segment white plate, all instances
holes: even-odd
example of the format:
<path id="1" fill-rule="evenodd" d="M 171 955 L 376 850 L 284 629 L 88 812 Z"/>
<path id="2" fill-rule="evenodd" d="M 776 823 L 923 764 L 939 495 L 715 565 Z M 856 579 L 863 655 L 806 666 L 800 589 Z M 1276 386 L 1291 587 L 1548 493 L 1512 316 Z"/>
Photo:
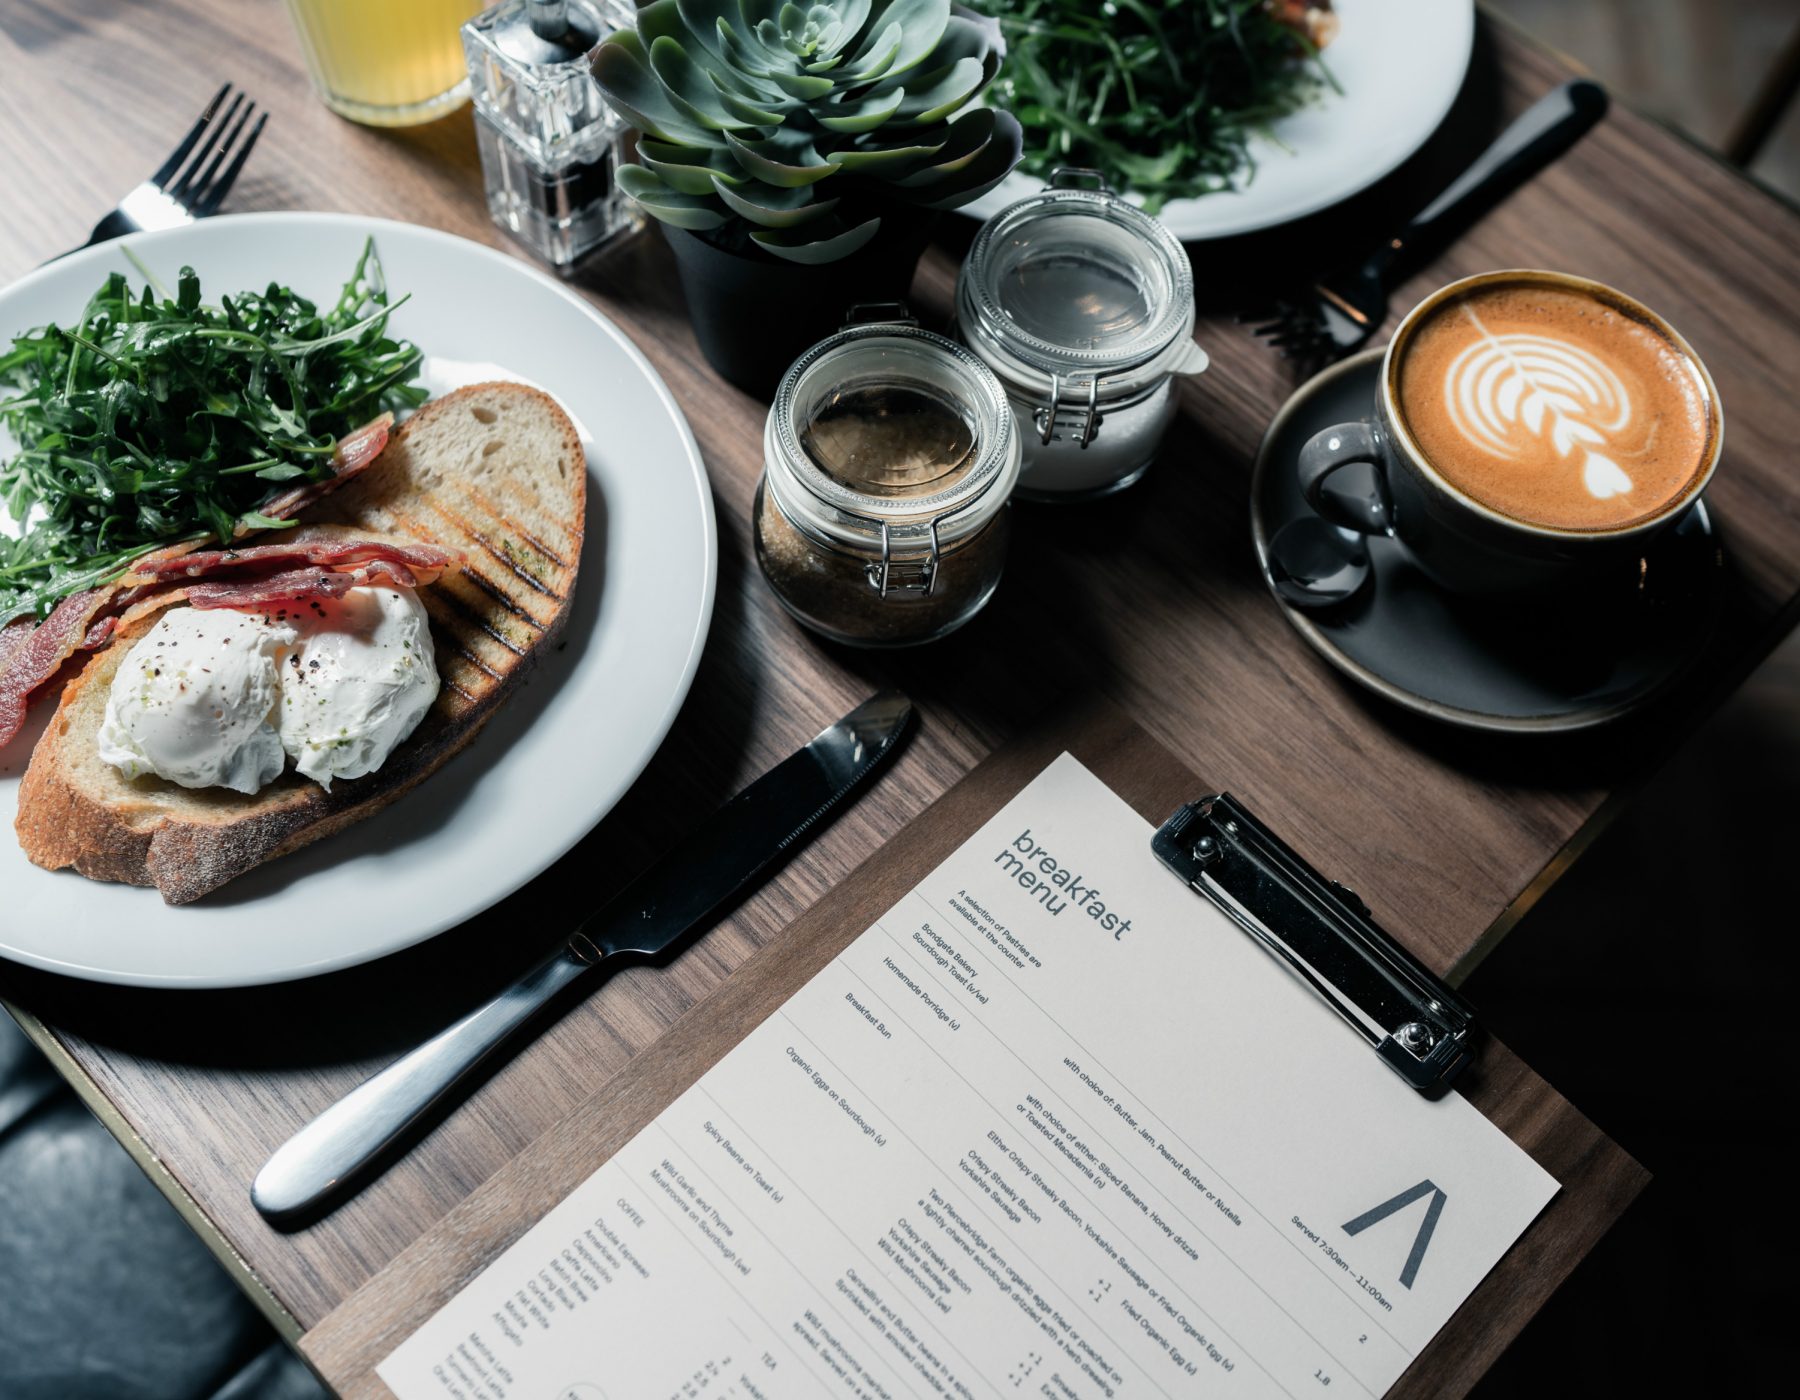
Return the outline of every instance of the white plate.
<path id="1" fill-rule="evenodd" d="M 375 236 L 392 294 L 412 293 L 391 324 L 426 349 L 432 390 L 499 376 L 534 382 L 556 396 L 581 428 L 589 469 L 587 536 L 565 646 L 550 653 L 466 752 L 390 808 L 340 834 L 254 871 L 194 905 L 171 909 L 154 890 L 100 883 L 31 866 L 12 837 L 19 779 L 49 705 L 35 705 L 31 727 L 0 754 L 0 955 L 54 971 L 119 983 L 197 988 L 291 980 L 367 961 L 418 942 L 478 913 L 543 870 L 602 818 L 637 777 L 668 731 L 691 683 L 708 629 L 716 579 L 716 541 L 709 483 L 689 426 L 660 377 L 617 327 L 555 281 L 509 256 L 442 232 L 376 219 L 320 214 L 256 214 L 212 219 L 175 231 L 131 237 L 131 248 L 167 282 L 184 263 L 197 268 L 208 299 L 278 279 L 321 302 L 334 301 L 367 236 Z M 109 270 L 132 271 L 116 243 L 72 255 L 0 293 L 0 336 L 75 314 Z"/>
<path id="2" fill-rule="evenodd" d="M 1469 67 L 1474 31 L 1474 0 L 1338 0 L 1341 32 L 1325 51 L 1325 61 L 1344 92 L 1327 90 L 1315 104 L 1273 124 L 1271 136 L 1253 137 L 1254 177 L 1245 188 L 1169 202 L 1158 216 L 1180 240 L 1195 241 L 1238 235 L 1292 221 L 1342 202 L 1394 170 L 1420 147 L 1448 113 Z M 1040 178 L 1017 171 L 993 191 L 959 211 L 982 220 L 1043 187 Z"/>

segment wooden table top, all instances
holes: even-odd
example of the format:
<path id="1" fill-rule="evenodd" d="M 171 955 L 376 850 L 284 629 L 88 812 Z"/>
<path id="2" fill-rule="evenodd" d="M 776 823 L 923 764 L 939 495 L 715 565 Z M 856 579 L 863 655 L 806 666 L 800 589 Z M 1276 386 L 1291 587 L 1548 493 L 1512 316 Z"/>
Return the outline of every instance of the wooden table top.
<path id="1" fill-rule="evenodd" d="M 157 993 L 93 986 L 0 965 L 0 995 L 292 1337 L 311 1327 L 548 1128 L 580 1106 L 733 970 L 1059 694 L 1094 689 L 1119 704 L 1207 781 L 1239 794 L 1325 870 L 1349 872 L 1380 919 L 1436 970 L 1462 977 L 1602 825 L 1608 811 L 1772 645 L 1800 593 L 1800 398 L 1787 381 L 1800 361 L 1800 223 L 1789 208 L 1654 124 L 1618 108 L 1571 153 L 1488 216 L 1400 292 L 1397 313 L 1441 282 L 1488 267 L 1533 266 L 1575 271 L 1633 291 L 1680 327 L 1712 368 L 1729 420 L 1725 459 L 1710 493 L 1734 562 L 1735 588 L 1711 652 L 1676 696 L 1606 731 L 1546 740 L 1465 734 L 1407 715 L 1352 687 L 1307 649 L 1263 591 L 1247 533 L 1247 471 L 1262 430 L 1294 385 L 1290 371 L 1228 315 L 1231 303 L 1257 280 L 1314 262 L 1420 204 L 1507 118 L 1568 74 L 1567 66 L 1500 27 L 1485 23 L 1470 83 L 1443 131 L 1404 169 L 1350 205 L 1278 233 L 1194 250 L 1211 371 L 1189 386 L 1163 464 L 1121 498 L 1082 510 L 1021 509 L 1007 579 L 987 613 L 955 637 L 921 653 L 870 655 L 827 645 L 795 629 L 757 575 L 748 535 L 765 405 L 721 384 L 698 354 L 662 240 L 647 236 L 605 256 L 577 285 L 641 345 L 693 422 L 717 497 L 721 581 L 712 632 L 690 700 L 646 775 L 606 821 L 545 877 L 466 926 L 384 963 L 303 984 L 231 993 Z M 156 7 L 59 7 L 0 0 L 0 187 L 12 192 L 0 228 L 0 283 L 83 239 L 94 220 L 157 163 L 219 81 L 237 81 L 273 114 L 229 208 L 341 210 L 411 220 L 508 248 L 486 217 L 468 112 L 411 132 L 362 129 L 330 115 L 309 91 L 288 21 L 276 1 L 170 0 Z M 563 910 L 593 905 L 708 810 L 878 685 L 899 685 L 922 705 L 923 727 L 885 779 L 794 862 L 670 968 L 625 973 L 570 1010 L 378 1181 L 324 1221 L 294 1235 L 272 1231 L 250 1207 L 247 1183 L 269 1150 L 364 1076 L 497 988 L 568 925 Z M 926 256 L 914 302 L 928 321 L 947 312 L 955 257 L 941 245 Z"/>

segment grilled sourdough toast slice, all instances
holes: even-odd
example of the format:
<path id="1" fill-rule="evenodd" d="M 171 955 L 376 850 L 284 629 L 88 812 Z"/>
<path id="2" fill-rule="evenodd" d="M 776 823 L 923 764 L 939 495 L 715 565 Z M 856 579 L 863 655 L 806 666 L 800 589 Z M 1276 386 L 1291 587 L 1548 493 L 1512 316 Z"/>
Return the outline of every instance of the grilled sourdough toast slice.
<path id="1" fill-rule="evenodd" d="M 219 788 L 192 790 L 152 777 L 129 780 L 99 758 L 96 741 L 113 676 L 161 610 L 135 610 L 115 639 L 68 685 L 22 781 L 16 829 L 28 858 L 47 869 L 73 868 L 89 878 L 155 886 L 172 905 L 193 901 L 257 866 L 345 828 L 409 791 L 469 742 L 564 625 L 570 606 L 584 531 L 586 466 L 576 429 L 554 400 L 536 390 L 508 382 L 464 388 L 424 405 L 398 432 L 377 461 L 306 516 L 376 534 L 401 535 L 464 551 L 464 563 L 419 592 L 430 619 L 441 689 L 428 714 L 376 772 L 324 789 L 290 770 L 252 797 Z"/>

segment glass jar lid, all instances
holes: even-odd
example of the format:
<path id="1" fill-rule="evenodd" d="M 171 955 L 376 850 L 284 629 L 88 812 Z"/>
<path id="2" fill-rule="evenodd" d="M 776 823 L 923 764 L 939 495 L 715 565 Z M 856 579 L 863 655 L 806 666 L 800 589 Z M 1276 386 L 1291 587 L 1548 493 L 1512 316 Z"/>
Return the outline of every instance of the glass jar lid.
<path id="1" fill-rule="evenodd" d="M 1020 441 L 1004 391 L 992 371 L 964 346 L 902 320 L 850 326 L 807 351 L 785 374 L 772 404 L 764 436 L 769 488 L 792 523 L 823 541 L 877 557 L 936 554 L 983 527 L 1009 498 L 1021 461 Z"/>
<path id="2" fill-rule="evenodd" d="M 1039 377 L 1103 379 L 1103 395 L 1132 391 L 1159 374 L 1188 368 L 1195 315 L 1192 269 L 1184 249 L 1165 226 L 1110 190 L 1095 171 L 1058 170 L 1044 190 L 1007 207 L 982 226 L 959 278 L 958 309 L 965 336 L 1009 370 L 1020 369 L 1034 388 Z"/>

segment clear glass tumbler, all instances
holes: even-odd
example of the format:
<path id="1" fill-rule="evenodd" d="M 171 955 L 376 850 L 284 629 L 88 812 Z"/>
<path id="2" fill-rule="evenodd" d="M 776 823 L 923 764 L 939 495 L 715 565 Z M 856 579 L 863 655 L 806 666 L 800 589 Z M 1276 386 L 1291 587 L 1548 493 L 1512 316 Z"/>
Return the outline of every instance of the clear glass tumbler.
<path id="1" fill-rule="evenodd" d="M 341 116 L 367 125 L 396 127 L 425 123 L 452 111 L 468 99 L 469 88 L 460 32 L 461 24 L 482 8 L 480 0 L 287 0 L 313 82 L 323 101 Z"/>

